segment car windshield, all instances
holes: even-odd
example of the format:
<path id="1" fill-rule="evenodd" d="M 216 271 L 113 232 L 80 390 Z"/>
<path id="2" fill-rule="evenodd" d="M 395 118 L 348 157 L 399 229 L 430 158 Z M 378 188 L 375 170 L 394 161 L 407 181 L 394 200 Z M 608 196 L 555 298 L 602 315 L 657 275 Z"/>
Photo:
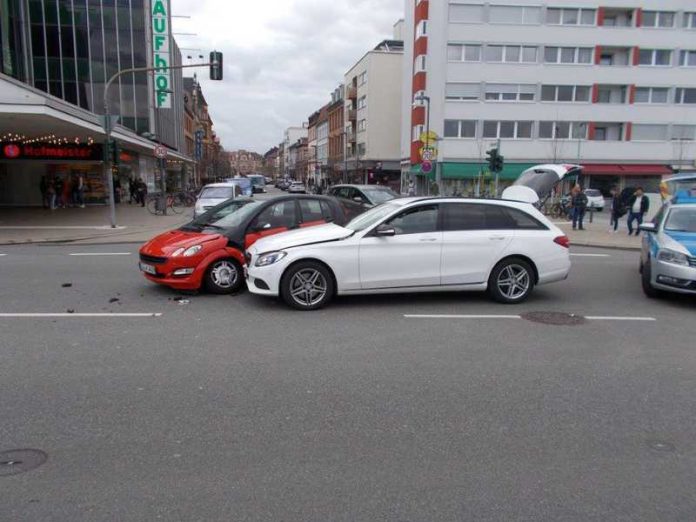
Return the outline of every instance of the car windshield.
<path id="1" fill-rule="evenodd" d="M 665 231 L 672 232 L 681 232 L 696 233 L 696 207 L 690 207 L 688 208 L 673 208 L 670 212 L 664 227 Z"/>
<path id="2" fill-rule="evenodd" d="M 265 179 L 259 176 L 260 177 L 250 177 L 251 183 L 256 186 L 263 185 L 265 184 Z"/>
<path id="3" fill-rule="evenodd" d="M 361 231 L 372 226 L 394 211 L 398 209 L 400 205 L 385 203 L 374 208 L 358 216 L 345 225 L 345 227 L 355 232 Z"/>
<path id="4" fill-rule="evenodd" d="M 234 197 L 234 187 L 205 187 L 202 191 L 198 199 L 228 199 Z"/>
<path id="5" fill-rule="evenodd" d="M 585 189 L 585 194 L 590 197 L 599 197 L 601 196 L 601 192 L 599 190 L 593 189 L 587 189 L 586 191 Z"/>
<path id="6" fill-rule="evenodd" d="M 229 215 L 237 211 L 244 206 L 250 203 L 250 199 L 238 199 L 225 202 L 212 208 L 192 221 L 186 228 L 200 228 L 212 225 L 217 226 L 215 224 Z"/>
<path id="7" fill-rule="evenodd" d="M 380 204 L 390 200 L 394 199 L 399 196 L 390 189 L 367 189 L 363 191 L 372 202 L 376 204 Z"/>
<path id="8" fill-rule="evenodd" d="M 257 209 L 264 203 L 260 201 L 250 202 L 244 205 L 236 211 L 230 213 L 215 221 L 208 223 L 207 226 L 212 226 L 216 228 L 233 228 L 238 226 L 257 211 Z"/>

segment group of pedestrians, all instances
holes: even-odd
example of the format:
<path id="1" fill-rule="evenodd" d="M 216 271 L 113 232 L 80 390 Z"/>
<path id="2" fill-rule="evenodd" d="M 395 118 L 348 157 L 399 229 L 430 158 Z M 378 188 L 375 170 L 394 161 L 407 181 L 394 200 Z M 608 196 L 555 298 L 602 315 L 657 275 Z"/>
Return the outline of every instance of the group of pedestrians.
<path id="1" fill-rule="evenodd" d="M 643 222 L 645 216 L 649 210 L 649 198 L 646 196 L 642 187 L 638 187 L 628 200 L 622 199 L 622 194 L 616 189 L 611 190 L 612 201 L 611 203 L 610 226 L 614 233 L 618 232 L 619 221 L 623 216 L 628 215 L 627 221 L 628 235 L 640 235 L 640 226 Z M 570 214 L 572 221 L 572 226 L 573 230 L 585 230 L 584 225 L 584 218 L 588 204 L 588 199 L 580 185 L 575 185 L 571 191 L 570 198 Z M 636 225 L 634 229 L 634 222 Z"/>
<path id="2" fill-rule="evenodd" d="M 85 179 L 81 173 L 70 174 L 65 180 L 61 175 L 45 174 L 40 178 L 39 189 L 41 194 L 43 207 L 47 209 L 65 208 L 67 206 L 84 208 Z"/>

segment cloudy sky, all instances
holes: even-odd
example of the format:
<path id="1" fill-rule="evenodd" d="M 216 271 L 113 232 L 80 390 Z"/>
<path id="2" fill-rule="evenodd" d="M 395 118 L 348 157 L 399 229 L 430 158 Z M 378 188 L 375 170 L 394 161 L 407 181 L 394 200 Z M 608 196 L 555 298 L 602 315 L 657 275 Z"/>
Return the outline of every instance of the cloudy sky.
<path id="1" fill-rule="evenodd" d="M 368 50 L 384 39 L 392 37 L 392 25 L 403 16 L 404 0 L 171 0 L 172 14 L 192 17 L 173 19 L 174 32 L 196 33 L 196 36 L 175 35 L 180 47 L 202 50 L 182 50 L 183 56 L 205 54 L 214 48 L 224 53 L 224 82 L 209 82 L 207 69 L 198 72 L 217 132 L 227 150 L 245 148 L 262 153 L 280 142 L 284 128 L 304 122 L 310 114 L 329 101 L 330 92 L 342 81 L 344 73 Z"/>

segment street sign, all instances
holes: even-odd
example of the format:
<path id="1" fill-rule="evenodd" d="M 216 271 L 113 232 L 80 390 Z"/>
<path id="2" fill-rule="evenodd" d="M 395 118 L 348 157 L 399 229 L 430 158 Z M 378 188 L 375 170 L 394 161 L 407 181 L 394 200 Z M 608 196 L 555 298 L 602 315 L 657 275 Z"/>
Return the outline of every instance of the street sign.
<path id="1" fill-rule="evenodd" d="M 167 148 L 161 145 L 156 145 L 154 149 L 154 154 L 157 158 L 162 159 L 166 158 L 167 156 Z"/>
<path id="2" fill-rule="evenodd" d="M 431 148 L 423 148 L 421 154 L 422 160 L 427 161 L 432 161 L 434 156 L 434 150 Z"/>
<path id="3" fill-rule="evenodd" d="M 421 165 L 421 172 L 425 174 L 428 174 L 432 172 L 433 168 L 433 164 L 429 161 L 423 161 Z"/>
<path id="4" fill-rule="evenodd" d="M 428 144 L 435 142 L 438 140 L 438 136 L 435 131 L 430 130 L 432 131 L 426 132 L 422 132 L 419 137 L 419 140 L 427 145 Z"/>

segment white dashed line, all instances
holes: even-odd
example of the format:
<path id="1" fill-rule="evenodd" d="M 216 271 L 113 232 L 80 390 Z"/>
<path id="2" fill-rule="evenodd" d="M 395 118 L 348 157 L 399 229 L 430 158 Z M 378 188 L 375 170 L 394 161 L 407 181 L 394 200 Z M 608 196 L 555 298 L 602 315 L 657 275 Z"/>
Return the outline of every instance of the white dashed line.
<path id="1" fill-rule="evenodd" d="M 630 317 L 608 316 L 587 316 L 584 318 L 588 320 L 599 321 L 626 321 L 649 322 L 653 322 L 658 320 L 652 317 Z"/>
<path id="2" fill-rule="evenodd" d="M 441 315 L 435 314 L 405 314 L 404 318 L 429 319 L 521 319 L 521 316 L 517 315 L 449 315 L 445 314 Z"/>
<path id="3" fill-rule="evenodd" d="M 6 255 L 8 254 L 1 253 L 0 252 L 0 257 L 8 256 Z"/>
<path id="4" fill-rule="evenodd" d="M 101 252 L 103 253 L 71 253 L 68 255 L 73 256 L 92 257 L 103 256 L 128 256 L 132 254 L 128 252 L 119 252 L 105 253 Z"/>
<path id="5" fill-rule="evenodd" d="M 163 313 L 0 313 L 0 318 L 87 318 L 146 318 L 161 317 Z"/>

